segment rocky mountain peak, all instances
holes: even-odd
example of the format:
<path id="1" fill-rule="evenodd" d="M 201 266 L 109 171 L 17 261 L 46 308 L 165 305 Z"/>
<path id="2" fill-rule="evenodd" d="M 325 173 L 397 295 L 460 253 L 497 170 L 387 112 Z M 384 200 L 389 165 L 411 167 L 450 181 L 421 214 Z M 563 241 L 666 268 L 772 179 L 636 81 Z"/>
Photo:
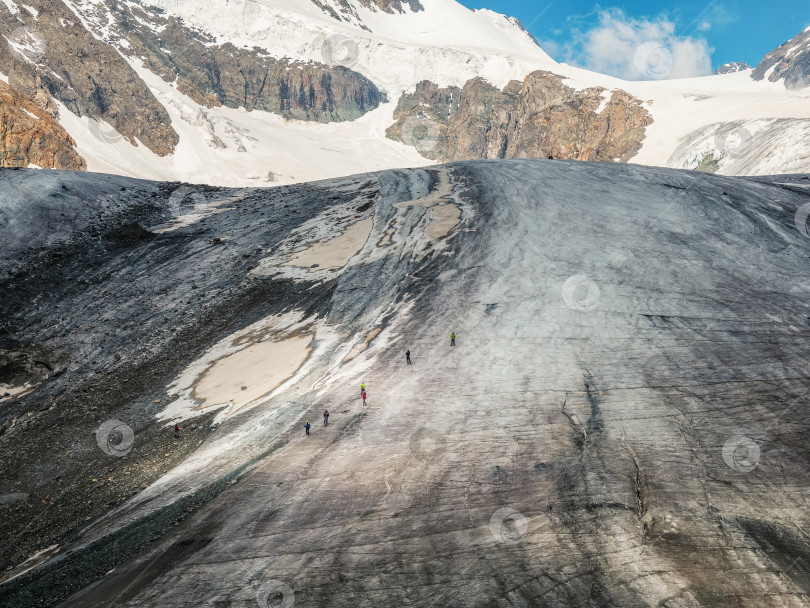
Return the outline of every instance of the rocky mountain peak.
<path id="1" fill-rule="evenodd" d="M 799 89 L 810 86 L 810 27 L 806 27 L 802 32 L 767 55 L 760 63 L 752 73 L 752 79 L 759 81 L 767 77 L 770 82 L 784 81 L 785 86 L 790 89 Z"/>
<path id="2" fill-rule="evenodd" d="M 745 62 L 731 62 L 721 65 L 715 72 L 715 74 L 719 75 L 723 74 L 734 73 L 753 69 L 750 65 Z"/>

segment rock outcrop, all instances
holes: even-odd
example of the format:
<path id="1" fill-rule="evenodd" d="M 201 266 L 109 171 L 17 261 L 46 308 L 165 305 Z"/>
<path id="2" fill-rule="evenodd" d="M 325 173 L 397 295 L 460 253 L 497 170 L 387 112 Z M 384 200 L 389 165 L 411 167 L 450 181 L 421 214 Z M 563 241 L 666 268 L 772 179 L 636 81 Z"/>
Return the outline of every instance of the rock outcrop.
<path id="1" fill-rule="evenodd" d="M 341 65 L 331 66 L 273 58 L 261 49 L 242 49 L 230 44 L 220 44 L 153 7 L 124 4 L 113 0 L 81 8 L 81 18 L 59 0 L 33 0 L 25 5 L 12 0 L 0 4 L 0 69 L 13 87 L 58 119 L 58 100 L 74 114 L 105 122 L 133 144 L 143 143 L 150 151 L 162 156 L 173 153 L 180 139 L 165 108 L 125 57 L 133 57 L 203 106 L 243 107 L 277 113 L 290 118 L 325 122 L 352 120 L 377 107 L 386 98 L 369 79 Z M 402 10 L 400 3 L 381 3 L 380 10 Z M 99 127 L 99 138 L 105 139 Z"/>
<path id="2" fill-rule="evenodd" d="M 786 87 L 790 89 L 798 89 L 810 86 L 810 26 L 802 32 L 767 55 L 755 69 L 751 75 L 753 79 L 758 81 L 762 80 L 767 76 L 769 81 L 774 82 L 783 80 Z"/>
<path id="3" fill-rule="evenodd" d="M 732 62 L 721 65 L 715 72 L 716 75 L 734 73 L 742 71 L 751 70 L 751 66 L 745 62 Z"/>
<path id="4" fill-rule="evenodd" d="M 0 167 L 27 167 L 33 164 L 44 169 L 57 169 L 86 170 L 86 164 L 75 148 L 75 142 L 55 119 L 35 103 L 8 85 L 0 81 Z"/>
<path id="5" fill-rule="evenodd" d="M 156 154 L 165 155 L 172 153 L 180 138 L 171 125 L 169 115 L 146 84 L 115 48 L 99 39 L 86 29 L 79 18 L 63 3 L 56 0 L 32 0 L 27 4 L 37 16 L 19 4 L 13 14 L 5 3 L 0 3 L 0 33 L 6 40 L 0 43 L 0 71 L 8 76 L 9 84 L 54 113 L 53 99 L 59 100 L 74 114 L 104 120 L 134 144 L 136 138 Z"/>
<path id="6" fill-rule="evenodd" d="M 230 43 L 219 45 L 202 33 L 193 31 L 175 18 L 165 20 L 157 14 L 139 11 L 138 19 L 127 19 L 128 8 L 123 7 L 115 13 L 119 18 L 119 30 L 129 43 L 126 52 L 144 62 L 147 67 L 167 81 L 176 82 L 179 90 L 202 105 L 209 107 L 222 105 L 277 113 L 290 118 L 323 122 L 352 120 L 377 107 L 386 98 L 369 79 L 343 66 L 330 66 L 274 58 L 258 48 L 250 50 L 238 48 Z M 149 19 L 150 27 L 142 25 Z"/>
<path id="7" fill-rule="evenodd" d="M 611 92 L 599 87 L 580 90 L 565 85 L 563 78 L 546 71 L 535 71 L 522 82 L 512 81 L 501 91 L 480 77 L 468 81 L 462 89 L 455 87 L 441 88 L 430 82 L 420 82 L 414 93 L 401 96 L 394 117 L 398 121 L 387 130 L 387 137 L 413 145 L 427 158 L 445 161 L 497 158 L 561 158 L 565 159 L 626 162 L 637 153 L 645 136 L 645 127 L 652 123 L 652 118 L 639 100 L 621 90 Z"/>

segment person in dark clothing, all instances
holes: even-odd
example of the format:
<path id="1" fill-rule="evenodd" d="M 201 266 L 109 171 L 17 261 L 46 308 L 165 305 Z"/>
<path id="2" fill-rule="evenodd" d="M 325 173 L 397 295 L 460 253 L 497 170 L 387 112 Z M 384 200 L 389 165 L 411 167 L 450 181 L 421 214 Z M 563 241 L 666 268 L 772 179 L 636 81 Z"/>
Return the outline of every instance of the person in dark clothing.
<path id="1" fill-rule="evenodd" d="M 176 422 L 174 429 L 174 436 L 175 438 L 179 438 L 179 426 Z"/>
<path id="2" fill-rule="evenodd" d="M 406 350 L 406 360 L 407 364 L 411 364 L 410 349 Z"/>
<path id="3" fill-rule="evenodd" d="M 310 424 L 308 420 L 307 420 L 305 425 L 306 435 L 309 435 L 310 433 Z"/>
<path id="4" fill-rule="evenodd" d="M 324 420 L 324 426 L 327 426 L 328 424 L 328 420 L 329 414 L 328 410 L 329 409 L 325 410 L 323 414 Z"/>
<path id="5" fill-rule="evenodd" d="M 451 334 L 451 346 L 455 346 L 455 341 L 456 337 L 454 332 L 452 333 Z"/>

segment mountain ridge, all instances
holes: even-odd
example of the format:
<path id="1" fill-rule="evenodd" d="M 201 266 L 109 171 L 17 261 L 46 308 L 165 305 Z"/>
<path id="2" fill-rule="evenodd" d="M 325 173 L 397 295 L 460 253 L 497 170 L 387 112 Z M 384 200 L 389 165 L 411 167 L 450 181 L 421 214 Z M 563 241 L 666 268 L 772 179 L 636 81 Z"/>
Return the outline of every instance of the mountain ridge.
<path id="1" fill-rule="evenodd" d="M 436 154 L 430 134 L 446 128 L 427 115 L 415 116 L 429 140 L 384 136 L 402 129 L 395 109 L 423 81 L 461 89 L 480 78 L 500 90 L 541 70 L 560 75 L 573 90 L 604 89 L 604 96 L 628 95 L 652 117 L 641 138 L 599 144 L 616 152 L 600 158 L 733 174 L 742 170 L 759 174 L 800 171 L 810 166 L 810 143 L 804 143 L 810 88 L 785 89 L 782 83 L 803 77 L 803 63 L 791 55 L 790 67 L 776 68 L 787 60 L 774 55 L 751 72 L 677 81 L 627 82 L 552 61 L 517 20 L 485 10 L 470 11 L 450 0 L 409 3 L 295 0 L 178 1 L 63 3 L 39 0 L 28 9 L 16 0 L 5 0 L 0 11 L 11 16 L 4 28 L 8 45 L 0 45 L 0 78 L 55 117 L 76 143 L 77 152 L 94 171 L 223 185 L 261 186 L 332 177 L 375 169 L 413 166 L 437 158 L 467 158 L 471 154 Z M 568 129 L 540 147 L 529 147 L 524 153 L 580 158 L 575 151 L 594 147 L 585 134 Z M 738 152 L 724 138 L 734 124 L 743 127 L 751 157 L 740 164 Z M 770 124 L 792 144 L 789 157 L 774 156 L 768 148 Z M 771 77 L 753 81 L 749 75 L 762 73 L 767 63 L 773 63 Z M 580 120 L 572 107 L 564 119 L 571 125 Z M 533 126 L 528 122 L 513 128 L 527 135 Z M 479 136 L 471 132 L 458 134 L 469 142 Z M 683 151 L 684 142 L 699 142 L 698 147 Z M 58 11 L 60 22 L 44 16 Z M 67 59 L 82 54 L 82 62 Z"/>

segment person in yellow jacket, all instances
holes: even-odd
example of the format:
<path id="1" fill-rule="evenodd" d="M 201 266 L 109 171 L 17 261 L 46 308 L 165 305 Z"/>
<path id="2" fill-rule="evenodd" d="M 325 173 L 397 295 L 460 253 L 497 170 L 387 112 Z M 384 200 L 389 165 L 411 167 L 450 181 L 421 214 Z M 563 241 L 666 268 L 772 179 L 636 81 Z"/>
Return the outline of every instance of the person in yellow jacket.
<path id="1" fill-rule="evenodd" d="M 455 341 L 456 337 L 454 332 L 452 333 L 451 334 L 451 346 L 455 346 Z"/>
<path id="2" fill-rule="evenodd" d="M 362 398 L 362 394 L 366 391 L 366 386 L 364 382 L 361 385 L 361 391 L 360 389 L 361 396 Z"/>

